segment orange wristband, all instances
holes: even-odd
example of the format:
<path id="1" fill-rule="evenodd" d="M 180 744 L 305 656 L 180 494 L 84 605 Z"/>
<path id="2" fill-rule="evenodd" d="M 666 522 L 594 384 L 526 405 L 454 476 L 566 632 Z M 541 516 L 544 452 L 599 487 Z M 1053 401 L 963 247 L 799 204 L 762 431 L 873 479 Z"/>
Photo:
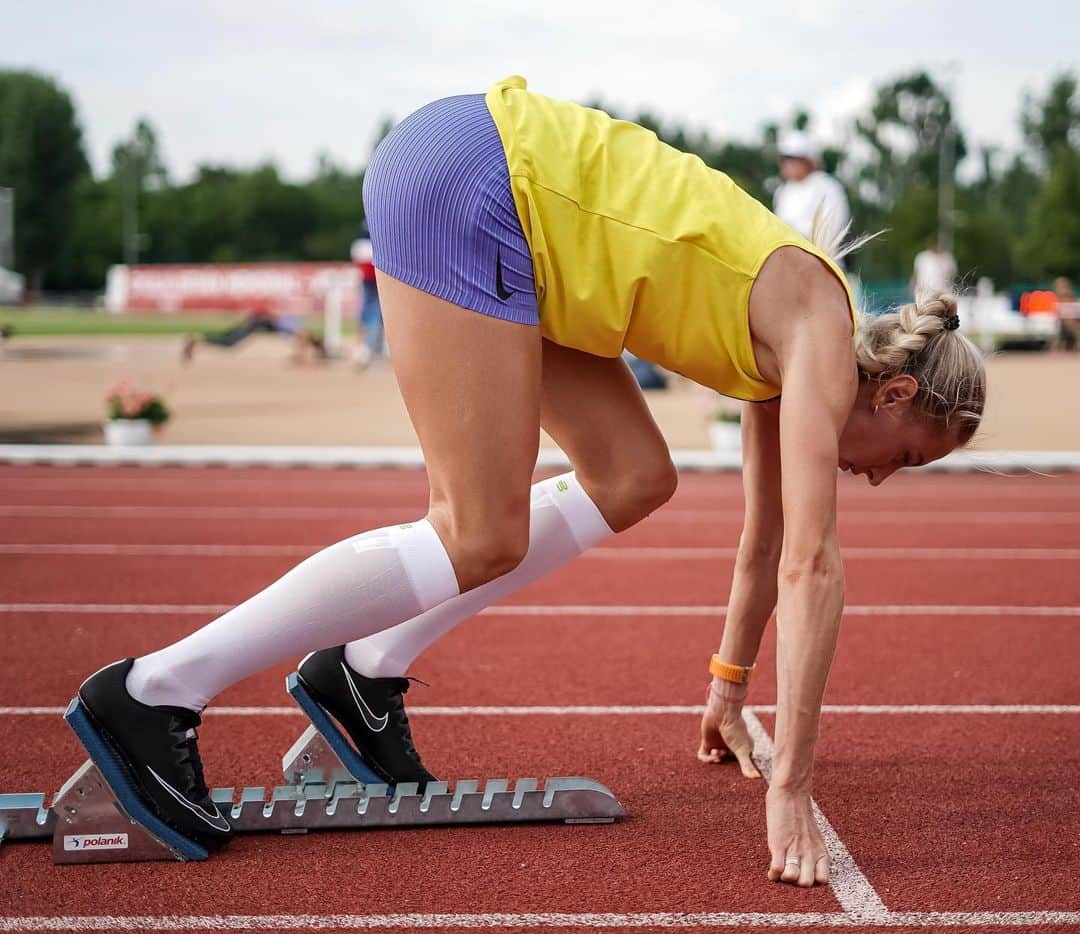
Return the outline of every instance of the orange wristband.
<path id="1" fill-rule="evenodd" d="M 738 684 L 747 684 L 757 665 L 743 666 L 723 662 L 718 655 L 713 655 L 709 665 L 709 672 L 714 676 L 725 681 Z"/>

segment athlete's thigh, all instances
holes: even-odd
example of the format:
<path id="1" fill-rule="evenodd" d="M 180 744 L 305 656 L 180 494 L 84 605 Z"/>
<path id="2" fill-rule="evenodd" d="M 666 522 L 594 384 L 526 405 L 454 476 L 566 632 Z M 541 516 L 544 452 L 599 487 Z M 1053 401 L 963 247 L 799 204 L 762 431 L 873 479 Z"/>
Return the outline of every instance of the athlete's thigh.
<path id="1" fill-rule="evenodd" d="M 661 487 L 674 482 L 668 447 L 627 364 L 621 359 L 599 357 L 544 341 L 541 413 L 542 426 L 568 455 L 578 475 L 613 528 L 628 526 L 639 519 L 639 504 L 626 488 Z"/>
<path id="2" fill-rule="evenodd" d="M 448 510 L 457 537 L 485 527 L 512 517 L 520 517 L 527 524 L 530 485 L 536 459 L 539 436 L 541 341 L 538 328 L 502 320 L 457 306 L 379 272 L 377 281 L 391 359 L 408 412 L 419 437 L 429 478 L 433 511 Z"/>

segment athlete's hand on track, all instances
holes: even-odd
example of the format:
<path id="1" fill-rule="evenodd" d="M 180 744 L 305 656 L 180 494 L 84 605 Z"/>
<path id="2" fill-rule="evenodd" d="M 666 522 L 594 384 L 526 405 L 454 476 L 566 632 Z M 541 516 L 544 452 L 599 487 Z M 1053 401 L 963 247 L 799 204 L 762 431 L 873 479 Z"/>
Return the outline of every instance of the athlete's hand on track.
<path id="1" fill-rule="evenodd" d="M 815 884 L 826 884 L 829 879 L 830 862 L 823 839 L 815 821 L 809 792 L 793 792 L 779 789 L 774 786 L 769 788 L 766 797 L 768 840 L 771 858 L 767 879 L 809 887 Z M 788 862 L 797 858 L 799 863 Z"/>
<path id="2" fill-rule="evenodd" d="M 748 687 L 715 679 L 707 691 L 705 712 L 701 724 L 701 740 L 697 755 L 700 762 L 707 763 L 720 763 L 732 757 L 736 759 L 745 778 L 761 778 L 760 774 L 752 760 L 753 742 L 741 714 Z"/>

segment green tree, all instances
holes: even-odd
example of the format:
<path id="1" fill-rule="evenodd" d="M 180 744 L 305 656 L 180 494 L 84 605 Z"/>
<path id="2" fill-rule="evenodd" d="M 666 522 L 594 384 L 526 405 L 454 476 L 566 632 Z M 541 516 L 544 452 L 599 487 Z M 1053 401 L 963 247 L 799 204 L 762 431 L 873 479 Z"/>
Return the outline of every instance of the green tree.
<path id="1" fill-rule="evenodd" d="M 318 222 L 304 238 L 303 257 L 312 260 L 341 260 L 348 257 L 351 243 L 361 231 L 363 213 L 362 200 L 362 174 L 350 172 L 337 164 L 326 154 L 321 154 L 318 159 L 316 175 L 305 187 L 313 203 Z"/>
<path id="2" fill-rule="evenodd" d="M 1020 248 L 1028 269 L 1040 276 L 1065 276 L 1074 280 L 1080 279 L 1080 151 L 1066 145 L 1059 145 L 1053 155 L 1049 174 L 1034 203 L 1027 233 Z"/>
<path id="3" fill-rule="evenodd" d="M 1025 96 L 1021 121 L 1021 126 L 1026 140 L 1033 151 L 1048 165 L 1057 151 L 1062 148 L 1080 148 L 1080 100 L 1077 96 L 1077 80 L 1071 73 L 1064 73 L 1053 80 L 1045 98 L 1040 99 L 1029 95 Z"/>
<path id="4" fill-rule="evenodd" d="M 32 288 L 63 285 L 71 279 L 74 262 L 71 233 L 74 223 L 79 185 L 88 178 L 89 170 L 74 106 L 68 94 L 50 79 L 31 72 L 0 71 L 0 186 L 15 188 L 16 266 L 27 275 Z"/>
<path id="5" fill-rule="evenodd" d="M 1025 229 L 1018 232 L 1018 251 L 1022 272 L 1030 279 L 1061 275 L 1076 279 L 1080 274 L 1080 121 L 1080 101 L 1075 75 L 1065 73 L 1053 78 L 1044 97 L 1025 96 L 1021 120 L 1021 126 L 1033 161 L 1040 169 L 1036 192 L 1026 178 L 1010 179 L 1014 186 L 1020 181 L 1019 191 L 1010 192 L 1019 215 L 1026 220 Z"/>

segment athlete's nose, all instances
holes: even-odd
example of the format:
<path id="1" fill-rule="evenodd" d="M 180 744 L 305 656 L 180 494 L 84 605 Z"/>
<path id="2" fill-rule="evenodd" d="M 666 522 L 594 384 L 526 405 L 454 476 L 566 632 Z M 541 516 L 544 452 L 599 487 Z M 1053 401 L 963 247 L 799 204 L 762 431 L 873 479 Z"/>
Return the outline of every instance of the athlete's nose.
<path id="1" fill-rule="evenodd" d="M 877 487 L 886 481 L 889 477 L 895 473 L 898 468 L 894 466 L 885 468 L 872 468 L 867 471 L 868 480 L 871 486 Z"/>

